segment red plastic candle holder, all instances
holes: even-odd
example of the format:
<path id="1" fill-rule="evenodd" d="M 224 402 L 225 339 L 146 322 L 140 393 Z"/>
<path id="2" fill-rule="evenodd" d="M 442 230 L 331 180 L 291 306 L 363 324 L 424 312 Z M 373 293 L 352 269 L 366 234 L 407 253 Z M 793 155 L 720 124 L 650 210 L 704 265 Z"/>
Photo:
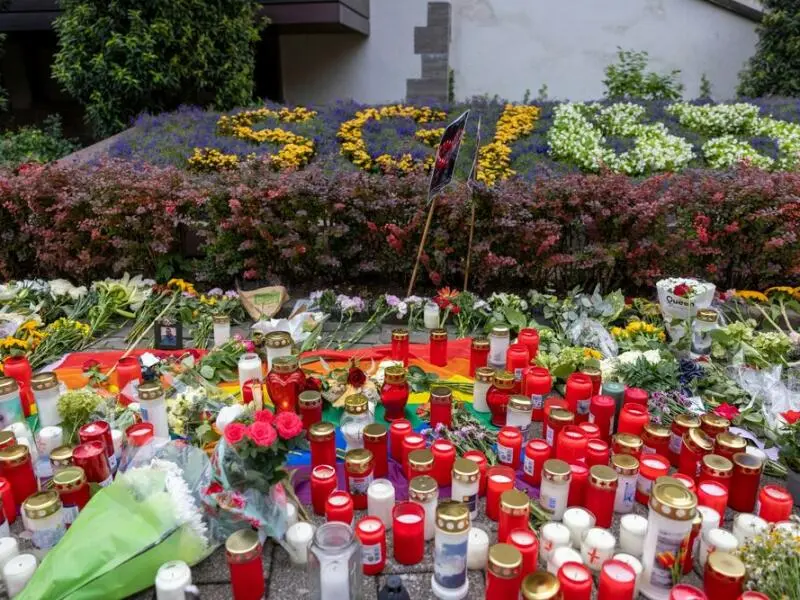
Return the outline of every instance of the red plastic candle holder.
<path id="1" fill-rule="evenodd" d="M 571 478 L 569 484 L 568 497 L 567 506 L 582 506 L 584 505 L 588 490 L 589 467 L 583 463 L 577 462 L 569 464 L 571 472 Z"/>
<path id="2" fill-rule="evenodd" d="M 300 393 L 298 397 L 298 410 L 303 422 L 303 428 L 308 432 L 311 426 L 316 423 L 322 421 L 323 415 L 323 403 L 321 395 L 318 391 L 312 390 L 307 390 Z M 261 383 L 256 380 L 253 383 L 260 388 Z"/>
<path id="3" fill-rule="evenodd" d="M 381 388 L 381 403 L 384 408 L 384 417 L 386 421 L 391 422 L 404 418 L 409 396 L 409 386 L 407 382 L 407 376 L 404 368 L 398 365 L 394 366 L 390 366 L 385 369 L 384 382 Z"/>
<path id="4" fill-rule="evenodd" d="M 470 351 L 470 356 L 469 373 L 470 377 L 474 377 L 475 373 L 478 368 L 487 366 L 490 344 L 488 339 L 484 338 L 473 338 L 471 342 Z"/>
<path id="5" fill-rule="evenodd" d="M 138 357 L 128 356 L 120 359 L 117 363 L 115 371 L 116 375 L 116 381 L 122 403 L 126 405 L 132 401 L 133 398 L 124 393 L 126 387 L 133 381 L 141 382 L 142 369 Z"/>
<path id="6" fill-rule="evenodd" d="M 508 535 L 506 542 L 516 548 L 522 556 L 522 578 L 531 573 L 536 572 L 539 549 L 539 542 L 537 537 L 527 524 L 524 527 L 513 529 Z"/>
<path id="7" fill-rule="evenodd" d="M 96 483 L 104 488 L 112 482 L 112 477 L 106 453 L 104 443 L 97 441 L 91 441 L 80 445 L 74 448 L 73 453 L 73 461 L 74 465 L 82 468 L 85 472 L 86 478 L 89 483 Z"/>
<path id="8" fill-rule="evenodd" d="M 403 440 L 412 430 L 411 422 L 406 419 L 399 419 L 392 422 L 389 429 L 390 454 L 392 458 L 399 463 L 404 464 L 403 453 Z"/>
<path id="9" fill-rule="evenodd" d="M 85 443 L 94 441 L 98 441 L 103 444 L 111 470 L 114 471 L 116 464 L 116 460 L 112 435 L 111 434 L 111 429 L 108 423 L 102 420 L 98 420 L 87 424 L 81 427 L 78 431 L 78 435 L 81 443 Z"/>
<path id="10" fill-rule="evenodd" d="M 742 452 L 733 455 L 733 473 L 730 486 L 729 499 L 729 507 L 739 512 L 752 512 L 755 506 L 763 468 L 763 461 L 756 456 Z"/>
<path id="11" fill-rule="evenodd" d="M 590 401 L 593 391 L 593 383 L 591 377 L 585 373 L 576 372 L 569 375 L 566 382 L 565 399 L 568 406 L 568 410 L 574 414 L 577 422 L 588 420 Z"/>
<path id="12" fill-rule="evenodd" d="M 442 367 L 447 365 L 448 343 L 448 335 L 446 329 L 434 329 L 430 331 L 429 357 L 431 364 Z"/>
<path id="13" fill-rule="evenodd" d="M 12 525 L 16 518 L 18 508 L 13 495 L 10 482 L 4 477 L 0 477 L 0 501 L 2 504 L 3 513 L 7 522 Z"/>
<path id="14" fill-rule="evenodd" d="M 556 458 L 563 460 L 570 464 L 585 460 L 586 456 L 586 448 L 588 443 L 588 439 L 579 427 L 572 425 L 568 425 L 559 432 L 557 445 Z"/>
<path id="15" fill-rule="evenodd" d="M 328 422 L 321 421 L 312 425 L 309 430 L 308 435 L 310 446 L 311 464 L 312 468 L 321 465 L 328 465 L 332 466 L 336 464 L 335 426 Z"/>
<path id="16" fill-rule="evenodd" d="M 517 338 L 517 343 L 525 345 L 527 347 L 530 359 L 531 360 L 535 359 L 538 353 L 540 339 L 538 331 L 533 328 L 521 328 Z"/>
<path id="17" fill-rule="evenodd" d="M 710 453 L 713 447 L 713 442 L 709 436 L 699 428 L 692 428 L 684 435 L 679 458 L 678 471 L 692 478 L 696 481 L 700 472 L 700 466 L 702 457 Z"/>
<path id="18" fill-rule="evenodd" d="M 598 585 L 598 600 L 632 600 L 634 593 L 636 581 L 636 574 L 632 567 L 621 561 L 612 559 L 605 562 L 601 568 Z"/>
<path id="19" fill-rule="evenodd" d="M 641 436 L 644 426 L 649 423 L 650 417 L 646 406 L 636 403 L 630 403 L 623 405 L 620 411 L 618 427 L 617 433 L 628 433 L 642 437 Z"/>
<path id="20" fill-rule="evenodd" d="M 499 518 L 500 498 L 502 493 L 513 488 L 515 480 L 515 472 L 512 468 L 505 466 L 494 466 L 488 469 L 487 474 L 486 511 L 487 517 L 496 522 Z"/>
<path id="21" fill-rule="evenodd" d="M 545 440 L 539 439 L 533 439 L 526 444 L 523 462 L 523 470 L 522 479 L 527 483 L 534 486 L 538 486 L 541 484 L 543 465 L 551 456 L 552 452 L 550 447 Z"/>
<path id="22" fill-rule="evenodd" d="M 602 439 L 601 431 L 598 425 L 592 422 L 586 422 L 580 423 L 577 427 L 583 432 L 587 439 L 587 441 L 593 439 Z"/>
<path id="23" fill-rule="evenodd" d="M 631 403 L 640 405 L 647 407 L 648 405 L 649 395 L 647 391 L 641 388 L 629 387 L 624 391 L 623 402 L 623 406 Z"/>
<path id="24" fill-rule="evenodd" d="M 404 367 L 408 367 L 409 357 L 409 332 L 405 329 L 394 329 L 391 333 L 391 359 L 402 363 Z"/>
<path id="25" fill-rule="evenodd" d="M 708 557 L 704 570 L 704 589 L 709 600 L 737 600 L 743 592 L 746 572 L 745 566 L 740 559 L 728 553 L 722 552 L 711 552 Z"/>
<path id="26" fill-rule="evenodd" d="M 677 468 L 679 465 L 679 459 L 683 441 L 683 437 L 691 428 L 699 428 L 700 423 L 698 418 L 688 414 L 684 413 L 676 416 L 673 420 L 671 426 L 671 432 L 668 457 L 672 465 Z"/>
<path id="27" fill-rule="evenodd" d="M 386 561 L 386 530 L 382 521 L 378 517 L 368 516 L 359 520 L 355 528 L 356 536 L 361 544 L 362 560 L 362 568 L 365 575 L 373 576 L 378 574 L 384 569 Z"/>
<path id="28" fill-rule="evenodd" d="M 402 463 L 405 474 L 408 480 L 410 474 L 408 457 L 410 453 L 416 450 L 425 449 L 426 445 L 424 437 L 418 433 L 412 432 L 403 437 L 402 448 Z"/>
<path id="29" fill-rule="evenodd" d="M 602 465 L 608 465 L 610 460 L 610 449 L 608 443 L 602 440 L 590 440 L 587 442 L 586 457 L 587 466 Z"/>
<path id="30" fill-rule="evenodd" d="M 669 600 L 708 600 L 706 594 L 702 591 L 693 586 L 686 584 L 679 584 L 670 589 Z"/>
<path id="31" fill-rule="evenodd" d="M 326 500 L 325 509 L 326 522 L 343 522 L 352 527 L 354 514 L 354 505 L 353 500 L 348 492 L 341 490 L 335 490 L 329 494 Z"/>
<path id="32" fill-rule="evenodd" d="M 414 565 L 422 561 L 424 553 L 424 532 L 425 514 L 423 506 L 414 502 L 399 502 L 393 509 L 393 524 L 394 557 L 398 563 L 406 565 Z"/>
<path id="33" fill-rule="evenodd" d="M 335 468 L 331 465 L 320 465 L 313 468 L 311 472 L 310 483 L 313 509 L 316 514 L 322 516 L 326 514 L 326 503 L 329 496 L 337 488 L 337 476 Z"/>
<path id="34" fill-rule="evenodd" d="M 601 370 L 597 367 L 591 366 L 584 366 L 580 372 L 586 375 L 591 379 L 592 383 L 592 397 L 601 393 L 602 385 L 602 374 Z"/>
<path id="35" fill-rule="evenodd" d="M 374 478 L 380 478 L 385 477 L 388 472 L 388 430 L 384 425 L 377 423 L 373 423 L 364 427 L 363 434 L 363 438 L 364 448 L 372 452 L 374 463 Z"/>
<path id="36" fill-rule="evenodd" d="M 531 399 L 532 409 L 532 421 L 539 422 L 543 420 L 545 399 L 552 389 L 552 378 L 548 370 L 544 367 L 530 366 L 526 372 L 524 383 L 524 393 Z"/>
<path id="37" fill-rule="evenodd" d="M 479 468 L 479 496 L 483 497 L 486 493 L 487 471 L 488 462 L 484 453 L 477 450 L 469 450 L 463 456 L 464 458 L 477 463 Z M 452 477 L 451 472 L 447 477 Z"/>
<path id="38" fill-rule="evenodd" d="M 724 515 L 728 502 L 728 491 L 726 487 L 714 481 L 708 481 L 697 484 L 697 493 L 698 505 L 707 506 L 717 511 L 720 515 Z"/>
<path id="39" fill-rule="evenodd" d="M 523 388 L 523 380 L 530 361 L 529 351 L 526 345 L 520 343 L 510 344 L 506 354 L 506 370 L 514 376 L 514 393 L 520 393 Z"/>
<path id="40" fill-rule="evenodd" d="M 38 491 L 38 482 L 34 470 L 29 449 L 26 445 L 17 444 L 0 451 L 0 475 L 7 480 L 9 484 L 15 510 L 21 512 L 23 502 L 31 495 Z M 101 459 L 107 463 L 102 444 L 95 442 L 100 447 Z"/>
<path id="41" fill-rule="evenodd" d="M 554 455 L 557 455 L 557 448 L 560 431 L 565 427 L 574 423 L 574 413 L 564 409 L 558 408 L 552 408 L 547 415 L 545 429 L 544 427 L 545 439 L 552 448 Z"/>
<path id="42" fill-rule="evenodd" d="M 440 487 L 449 486 L 451 482 L 452 470 L 456 455 L 456 449 L 452 442 L 444 439 L 440 439 L 433 442 L 431 446 L 431 451 L 434 459 L 432 475 Z"/>
<path id="43" fill-rule="evenodd" d="M 669 446 L 671 434 L 669 429 L 652 423 L 649 423 L 644 426 L 641 436 L 643 444 L 642 454 L 656 454 L 667 457 L 669 453 Z"/>
<path id="44" fill-rule="evenodd" d="M 656 454 L 643 454 L 640 459 L 640 468 L 637 480 L 635 496 L 636 501 L 642 504 L 647 505 L 649 501 L 651 489 L 655 481 L 660 477 L 668 475 L 670 467 L 669 461 L 666 457 Z"/>
<path id="45" fill-rule="evenodd" d="M 596 395 L 591 398 L 589 421 L 597 425 L 600 430 L 601 439 L 607 442 L 610 441 L 613 432 L 615 409 L 616 411 L 616 402 L 613 397 L 605 395 Z"/>
<path id="46" fill-rule="evenodd" d="M 715 454 L 707 454 L 701 460 L 698 482 L 709 481 L 714 481 L 726 487 L 726 489 L 730 487 L 730 483 L 733 473 L 733 464 L 730 460 Z"/>
<path id="47" fill-rule="evenodd" d="M 514 393 L 514 385 L 515 383 L 513 375 L 505 371 L 500 371 L 495 373 L 492 385 L 487 392 L 487 404 L 491 413 L 491 421 L 494 426 L 501 427 L 505 425 L 506 421 L 506 417 L 507 407 L 511 397 Z"/>
<path id="48" fill-rule="evenodd" d="M 766 485 L 760 491 L 758 497 L 758 510 L 756 514 L 768 522 L 773 523 L 789 519 L 792 513 L 793 499 L 790 493 L 785 487 L 778 485 Z"/>
<path id="49" fill-rule="evenodd" d="M 367 492 L 369 485 L 374 480 L 374 458 L 372 454 L 369 450 L 362 448 L 347 451 L 345 458 L 345 473 L 347 484 L 347 489 L 353 500 L 354 509 L 359 510 L 365 510 L 367 507 Z"/>
<path id="50" fill-rule="evenodd" d="M 682 473 L 674 473 L 670 476 L 682 483 L 689 491 L 696 492 L 696 484 L 694 479 Z"/>
<path id="51" fill-rule="evenodd" d="M 612 467 L 597 465 L 591 468 L 589 475 L 589 481 L 585 501 L 580 505 L 584 507 L 595 516 L 597 527 L 610 528 L 613 519 L 615 498 L 618 485 L 618 475 Z"/>
<path id="52" fill-rule="evenodd" d="M 516 471 L 519 466 L 523 436 L 518 428 L 510 426 L 504 426 L 499 432 L 497 438 L 497 450 L 498 464 L 510 467 Z"/>
<path id="53" fill-rule="evenodd" d="M 530 500 L 525 492 L 518 490 L 512 489 L 506 491 L 501 495 L 497 538 L 499 543 L 506 543 L 512 530 L 519 529 L 528 525 L 530 512 Z"/>
<path id="54" fill-rule="evenodd" d="M 560 585 L 563 600 L 590 600 L 593 586 L 593 579 L 591 571 L 583 564 L 576 562 L 567 562 L 560 566 L 557 575 Z"/>
<path id="55" fill-rule="evenodd" d="M 489 548 L 489 557 L 487 567 L 485 600 L 508 600 L 519 597 L 520 593 L 521 580 L 522 558 L 518 550 L 510 544 L 495 544 Z"/>
<path id="56" fill-rule="evenodd" d="M 449 428 L 452 424 L 452 408 L 453 402 L 452 393 L 449 388 L 442 386 L 432 387 L 430 394 L 430 426 L 435 429 L 440 424 Z"/>
<path id="57" fill-rule="evenodd" d="M 265 578 L 262 554 L 263 550 L 255 531 L 249 529 L 237 531 L 230 535 L 226 542 L 226 558 L 229 566 L 231 581 L 231 596 L 233 600 L 257 600 L 263 597 L 265 592 Z"/>
<path id="58" fill-rule="evenodd" d="M 31 386 L 32 373 L 32 369 L 27 357 L 23 356 L 10 356 L 3 361 L 3 368 L 4 376 L 12 378 L 16 380 L 19 388 L 20 400 L 25 417 L 30 416 L 32 407 L 35 402 L 35 400 Z"/>

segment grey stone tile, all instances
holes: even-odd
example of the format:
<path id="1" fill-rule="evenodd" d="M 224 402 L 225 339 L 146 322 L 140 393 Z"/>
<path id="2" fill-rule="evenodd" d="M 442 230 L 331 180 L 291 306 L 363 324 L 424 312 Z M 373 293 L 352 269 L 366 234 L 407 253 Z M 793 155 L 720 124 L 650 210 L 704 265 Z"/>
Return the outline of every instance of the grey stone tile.
<path id="1" fill-rule="evenodd" d="M 448 53 L 450 41 L 450 35 L 449 26 L 445 25 L 443 26 L 415 27 L 414 32 L 414 50 L 415 54 L 433 54 L 437 53 L 444 54 Z"/>
<path id="2" fill-rule="evenodd" d="M 421 101 L 432 100 L 447 100 L 448 83 L 446 78 L 441 79 L 407 79 L 406 92 L 409 100 L 417 100 Z"/>
<path id="3" fill-rule="evenodd" d="M 428 2 L 427 21 L 427 25 L 435 27 L 450 27 L 452 10 L 450 2 Z"/>
<path id="4" fill-rule="evenodd" d="M 447 54 L 424 54 L 421 59 L 422 67 L 422 79 L 442 79 L 448 77 L 448 58 Z"/>

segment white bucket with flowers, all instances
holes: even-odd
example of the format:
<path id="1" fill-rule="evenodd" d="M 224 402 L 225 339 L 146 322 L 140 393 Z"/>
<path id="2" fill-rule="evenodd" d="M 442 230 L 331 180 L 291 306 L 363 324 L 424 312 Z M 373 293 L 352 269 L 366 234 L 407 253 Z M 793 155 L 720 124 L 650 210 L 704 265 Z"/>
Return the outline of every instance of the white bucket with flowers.
<path id="1" fill-rule="evenodd" d="M 716 288 L 714 284 L 692 278 L 675 277 L 659 280 L 656 285 L 660 307 L 671 338 L 676 340 L 685 334 L 685 327 L 682 323 L 694 318 L 698 310 L 710 307 L 713 300 Z"/>

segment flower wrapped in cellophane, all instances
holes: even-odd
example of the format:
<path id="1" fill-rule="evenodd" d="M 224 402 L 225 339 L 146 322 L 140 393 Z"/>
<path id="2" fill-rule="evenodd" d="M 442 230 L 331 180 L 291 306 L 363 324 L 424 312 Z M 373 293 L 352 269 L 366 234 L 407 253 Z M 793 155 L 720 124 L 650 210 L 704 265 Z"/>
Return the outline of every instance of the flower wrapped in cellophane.
<path id="1" fill-rule="evenodd" d="M 46 556 L 31 580 L 17 598 L 21 600 L 73 600 L 126 597 L 151 586 L 159 567 L 167 561 L 178 560 L 194 565 L 209 555 L 221 540 L 215 523 L 209 521 L 200 501 L 200 497 L 210 480 L 210 463 L 202 451 L 182 443 L 172 443 L 163 446 L 149 464 L 120 474 L 112 484 L 95 495 L 79 515 L 63 538 Z"/>

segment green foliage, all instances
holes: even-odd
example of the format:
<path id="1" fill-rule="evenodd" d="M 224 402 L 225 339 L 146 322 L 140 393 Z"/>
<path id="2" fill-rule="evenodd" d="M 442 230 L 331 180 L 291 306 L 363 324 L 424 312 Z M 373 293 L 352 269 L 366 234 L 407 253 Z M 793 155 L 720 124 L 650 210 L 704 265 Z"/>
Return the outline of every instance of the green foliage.
<path id="1" fill-rule="evenodd" d="M 634 363 L 620 363 L 617 369 L 617 376 L 630 387 L 639 387 L 651 392 L 671 390 L 679 387 L 679 369 L 678 364 L 672 357 L 667 357 L 662 354 L 662 360 L 655 364 L 651 363 L 644 356 L 640 356 Z"/>
<path id="2" fill-rule="evenodd" d="M 60 117 L 56 115 L 51 115 L 44 120 L 41 127 L 26 126 L 14 131 L 5 131 L 0 138 L 0 165 L 7 167 L 14 167 L 20 164 L 33 162 L 44 163 L 53 161 L 73 152 L 79 148 L 78 144 L 73 141 L 67 139 L 63 136 Z"/>
<path id="3" fill-rule="evenodd" d="M 800 95 L 800 11 L 796 0 L 763 0 L 765 15 L 758 28 L 759 39 L 755 54 L 750 59 L 747 67 L 740 73 L 739 95 L 746 97 L 773 96 L 784 96 L 791 97 Z"/>
<path id="4" fill-rule="evenodd" d="M 667 74 L 660 74 L 653 72 L 645 73 L 648 63 L 648 53 L 625 50 L 618 48 L 618 62 L 608 65 L 605 70 L 605 78 L 603 82 L 606 89 L 605 94 L 609 99 L 677 100 L 681 98 L 684 87 L 679 80 L 680 70 L 673 70 Z"/>
<path id="5" fill-rule="evenodd" d="M 800 419 L 783 430 L 779 436 L 776 443 L 779 449 L 779 456 L 782 462 L 790 469 L 796 472 L 800 472 Z"/>
<path id="6" fill-rule="evenodd" d="M 701 76 L 699 94 L 699 98 L 710 99 L 712 94 L 712 86 L 710 81 L 704 72 Z"/>
<path id="7" fill-rule="evenodd" d="M 102 396 L 89 388 L 69 391 L 57 400 L 57 409 L 62 418 L 61 425 L 65 434 L 64 443 L 69 443 L 75 440 L 78 429 L 91 420 L 101 407 L 104 401 Z"/>
<path id="8" fill-rule="evenodd" d="M 249 103 L 253 95 L 254 45 L 260 34 L 256 17 L 257 3 L 252 0 L 220 0 L 212 3 L 202 0 L 156 0 L 144 3 L 133 0 L 63 0 L 59 3 L 63 13 L 55 22 L 59 45 L 53 68 L 54 76 L 65 90 L 85 106 L 87 121 L 98 136 L 108 136 L 126 127 L 132 118 L 143 111 L 160 111 L 186 104 L 209 105 L 222 110 Z"/>

